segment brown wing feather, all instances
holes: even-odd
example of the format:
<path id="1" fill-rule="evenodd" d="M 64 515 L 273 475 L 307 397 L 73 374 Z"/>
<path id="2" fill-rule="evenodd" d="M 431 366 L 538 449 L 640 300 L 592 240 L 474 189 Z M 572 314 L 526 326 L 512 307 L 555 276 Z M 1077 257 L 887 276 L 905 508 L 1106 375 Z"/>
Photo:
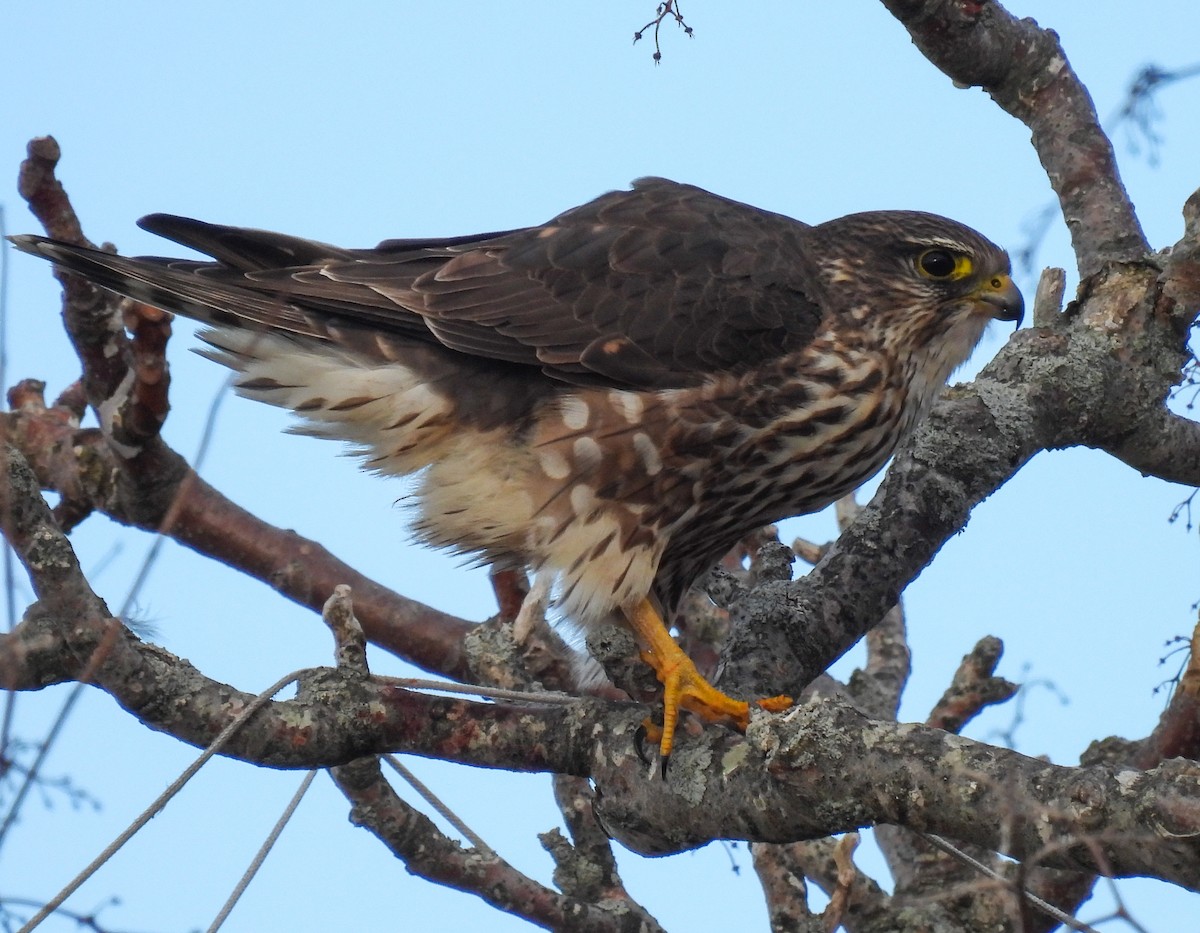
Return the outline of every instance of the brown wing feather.
<path id="1" fill-rule="evenodd" d="M 316 339 L 338 339 L 355 330 L 383 341 L 418 340 L 477 357 L 538 368 L 564 382 L 647 388 L 692 385 L 714 371 L 743 371 L 811 340 L 822 312 L 812 296 L 815 275 L 804 248 L 811 228 L 793 220 L 663 179 L 643 179 L 629 191 L 608 193 L 539 227 L 439 240 L 389 240 L 374 249 L 352 250 L 270 232 L 219 226 L 168 215 L 150 215 L 140 223 L 147 229 L 214 257 L 217 263 L 150 258 L 130 259 L 26 237 L 20 244 L 123 294 L 211 323 L 277 328 Z"/>
<path id="2" fill-rule="evenodd" d="M 711 371 L 744 370 L 810 341 L 822 312 L 811 296 L 814 275 L 803 249 L 810 228 L 790 219 L 662 179 L 645 179 L 628 192 L 612 192 L 538 227 L 519 230 L 447 249 L 438 265 L 414 277 L 419 265 L 393 253 L 389 261 L 357 256 L 355 261 L 331 264 L 303 275 L 365 285 L 422 315 L 437 338 L 452 349 L 524 363 L 532 350 L 548 374 L 572 382 L 603 382 L 645 388 L 692 384 Z"/>

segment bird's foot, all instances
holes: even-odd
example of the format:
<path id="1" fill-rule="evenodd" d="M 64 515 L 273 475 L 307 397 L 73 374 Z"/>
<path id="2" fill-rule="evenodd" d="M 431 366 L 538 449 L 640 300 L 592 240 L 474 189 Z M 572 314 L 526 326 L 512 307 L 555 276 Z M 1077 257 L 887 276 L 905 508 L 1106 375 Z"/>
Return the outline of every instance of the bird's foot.
<path id="1" fill-rule="evenodd" d="M 731 697 L 713 687 L 699 672 L 690 658 L 673 641 L 665 659 L 651 649 L 641 652 L 642 659 L 654 669 L 664 688 L 663 724 L 659 726 L 649 721 L 643 724 L 648 740 L 658 743 L 663 773 L 665 773 L 673 747 L 680 708 L 695 713 L 708 722 L 728 722 L 742 732 L 748 727 L 751 704 Z M 780 695 L 754 700 L 754 705 L 770 712 L 779 712 L 791 706 L 793 702 L 790 696 Z"/>
<path id="2" fill-rule="evenodd" d="M 641 734 L 647 742 L 659 745 L 661 773 L 665 776 L 673 748 L 679 708 L 687 709 L 709 722 L 728 722 L 743 733 L 748 726 L 751 704 L 770 712 L 781 712 L 794 704 L 792 697 L 785 695 L 761 698 L 750 703 L 732 698 L 713 687 L 696 669 L 690 659 L 680 651 L 684 663 L 674 665 L 671 671 L 664 674 L 648 652 L 642 652 L 643 659 L 655 669 L 664 685 L 664 699 L 663 722 L 661 726 L 648 718 L 643 722 Z"/>
<path id="3" fill-rule="evenodd" d="M 743 732 L 749 724 L 750 703 L 730 697 L 713 687 L 699 672 L 692 661 L 670 635 L 657 612 L 648 600 L 643 600 L 635 609 L 627 613 L 627 619 L 642 646 L 641 658 L 654 669 L 664 688 L 663 722 L 660 726 L 648 721 L 644 724 L 645 736 L 658 743 L 664 775 L 674 743 L 680 708 L 693 712 L 710 722 L 728 721 Z M 770 712 L 778 712 L 792 705 L 792 698 L 783 695 L 756 700 L 754 704 Z"/>

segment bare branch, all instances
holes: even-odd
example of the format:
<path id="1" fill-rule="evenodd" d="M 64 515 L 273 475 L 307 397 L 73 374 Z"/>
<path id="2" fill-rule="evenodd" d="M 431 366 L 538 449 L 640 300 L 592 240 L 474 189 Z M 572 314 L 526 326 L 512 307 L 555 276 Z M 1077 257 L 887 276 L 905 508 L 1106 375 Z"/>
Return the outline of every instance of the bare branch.
<path id="1" fill-rule="evenodd" d="M 1034 327 L 1051 327 L 1055 325 L 1061 312 L 1065 288 L 1065 270 L 1058 268 L 1045 268 L 1039 278 L 1032 311 L 1032 321 Z"/>
<path id="2" fill-rule="evenodd" d="M 619 904 L 611 910 L 554 892 L 525 876 L 494 853 L 463 848 L 439 832 L 432 822 L 402 801 L 382 777 L 377 759 L 363 759 L 332 770 L 334 781 L 352 803 L 351 821 L 375 834 L 404 863 L 410 872 L 438 883 L 479 896 L 493 906 L 549 929 L 593 933 L 623 933 L 628 930 L 649 933 L 662 929 L 645 913 L 631 915 L 628 904 Z"/>
<path id="3" fill-rule="evenodd" d="M 1084 762 L 1127 763 L 1147 769 L 1174 758 L 1200 759 L 1200 693 L 1196 688 L 1200 680 L 1200 621 L 1191 636 L 1189 661 L 1177 687 L 1150 736 L 1140 742 L 1128 742 L 1112 739 L 1094 744 L 1084 756 Z"/>
<path id="4" fill-rule="evenodd" d="M 927 725 L 957 734 L 985 706 L 1007 700 L 1016 692 L 1017 686 L 993 675 L 1002 653 L 1002 643 L 991 636 L 983 638 L 962 661 L 953 678 L 951 685 L 936 705 L 927 720 Z M 876 827 L 876 837 L 891 870 L 897 895 L 904 897 L 923 896 L 925 892 L 943 890 L 970 882 L 970 876 L 944 854 L 936 851 L 918 834 L 901 826 L 888 825 Z"/>
<path id="5" fill-rule="evenodd" d="M 624 900 L 633 903 L 620 878 L 609 837 L 595 816 L 596 793 L 586 779 L 557 774 L 554 778 L 554 796 L 572 838 L 570 844 L 556 829 L 539 837 L 556 863 L 555 882 L 564 893 L 595 903 L 601 900 Z"/>
<path id="6" fill-rule="evenodd" d="M 461 679 L 471 679 L 462 641 L 474 625 L 397 594 L 345 565 L 317 543 L 264 522 L 233 503 L 196 475 L 176 453 L 157 440 L 148 443 L 136 460 L 136 467 L 114 455 L 96 429 L 79 429 L 75 413 L 60 406 L 50 409 L 33 402 L 27 392 L 19 409 L 0 416 L 5 431 L 28 457 L 43 486 L 60 491 L 83 514 L 94 508 L 118 522 L 167 535 L 205 555 L 261 580 L 292 600 L 318 612 L 339 583 L 354 589 L 356 610 L 370 641 L 407 659 L 424 669 Z"/>
<path id="7" fill-rule="evenodd" d="M 115 449 L 124 457 L 134 457 L 145 441 L 156 436 L 166 413 L 166 365 L 162 353 L 169 330 L 169 316 L 152 309 L 133 317 L 141 332 L 139 347 L 132 347 L 121 326 L 120 307 L 123 300 L 99 286 L 55 268 L 54 274 L 64 286 L 63 322 L 83 367 L 82 385 Z M 28 143 L 28 158 L 22 163 L 17 188 L 51 237 L 90 247 L 64 189 L 53 173 L 62 152 L 53 137 L 40 137 Z M 149 336 L 152 329 L 159 330 L 154 337 Z"/>
<path id="8" fill-rule="evenodd" d="M 826 933 L 825 926 L 819 914 L 813 913 L 808 904 L 807 885 L 804 874 L 795 867 L 795 858 L 790 850 L 797 846 L 812 845 L 817 843 L 802 843 L 789 846 L 761 843 L 750 845 L 755 871 L 762 885 L 767 904 L 771 933 Z"/>
<path id="9" fill-rule="evenodd" d="M 669 781 L 648 781 L 637 752 L 636 734 L 646 710 L 581 701 L 570 707 L 480 703 L 423 695 L 326 669 L 302 675 L 297 697 L 261 708 L 230 740 L 224 753 L 270 767 L 322 768 L 387 751 L 414 753 L 481 766 L 590 776 L 603 791 L 598 818 L 624 844 L 647 853 L 678 851 L 719 837 L 785 841 L 822 836 L 880 822 L 907 825 L 1062 867 L 1097 870 L 1087 839 L 1102 839 L 1112 872 L 1148 874 L 1200 888 L 1200 766 L 1175 759 L 1149 772 L 1105 768 L 1065 769 L 926 728 L 873 721 L 834 699 L 797 708 L 785 716 L 755 715 L 746 738 L 715 726 L 681 742 Z M 0 660 L 23 639 L 58 638 L 61 677 L 79 673 L 79 658 L 98 657 L 93 680 L 148 725 L 203 747 L 256 699 L 205 678 L 183 661 L 139 641 L 121 627 L 100 655 L 95 650 L 113 630 L 108 620 L 94 615 L 74 616 L 69 626 L 43 612 L 31 613 L 16 631 L 0 642 Z M 1004 833 L 1015 800 L 1029 817 Z M 692 802 L 685 825 L 676 818 L 681 799 Z M 1047 837 L 1062 844 L 1044 852 Z M 842 774 L 835 787 L 826 776 Z"/>
<path id="10" fill-rule="evenodd" d="M 660 63 L 662 59 L 660 36 L 660 31 L 664 22 L 669 19 L 673 20 L 678 27 L 682 29 L 688 38 L 694 38 L 694 30 L 686 23 L 680 10 L 678 0 L 665 0 L 657 5 L 655 17 L 634 33 L 634 45 L 639 42 L 647 30 L 653 29 L 653 34 L 655 49 L 652 58 L 656 65 Z"/>
<path id="11" fill-rule="evenodd" d="M 1081 276 L 1097 274 L 1107 262 L 1141 262 L 1150 250 L 1119 177 L 1112 146 L 1100 126 L 1091 98 L 1071 67 L 1055 34 L 1029 19 L 1018 19 L 996 2 L 961 3 L 956 0 L 883 0 L 884 5 L 903 23 L 924 55 L 960 86 L 982 86 L 1002 108 L 1032 129 L 1032 141 L 1056 193 L 1072 238 Z"/>
<path id="12" fill-rule="evenodd" d="M 1017 692 L 1019 686 L 994 675 L 1004 647 L 998 638 L 987 636 L 979 641 L 968 655 L 964 657 L 949 687 L 935 706 L 926 721 L 929 726 L 957 733 L 987 706 L 1005 702 Z"/>
<path id="13" fill-rule="evenodd" d="M 772 918 L 772 931 L 797 931 L 801 933 L 827 933 L 830 917 L 812 913 L 808 906 L 804 882 L 806 878 L 830 896 L 839 890 L 839 839 L 828 838 L 788 844 L 755 843 L 751 846 L 755 867 L 763 884 Z M 840 887 L 844 892 L 838 918 L 847 931 L 885 929 L 892 933 L 913 933 L 930 929 L 931 916 L 940 916 L 944 913 L 935 904 L 925 905 L 918 911 L 909 911 L 908 916 L 896 910 L 891 898 L 872 880 L 856 872 Z"/>
<path id="14" fill-rule="evenodd" d="M 354 613 L 351 588 L 343 583 L 334 588 L 333 592 L 322 608 L 322 617 L 334 636 L 336 648 L 335 656 L 338 667 L 367 676 L 369 672 L 366 650 L 366 639 L 360 623 Z"/>
<path id="15" fill-rule="evenodd" d="M 1115 457 L 1143 474 L 1190 486 L 1200 486 L 1200 423 L 1163 409 L 1146 413 L 1147 417 L 1136 424 L 1132 431 L 1114 443 L 1105 444 L 1103 448 Z"/>

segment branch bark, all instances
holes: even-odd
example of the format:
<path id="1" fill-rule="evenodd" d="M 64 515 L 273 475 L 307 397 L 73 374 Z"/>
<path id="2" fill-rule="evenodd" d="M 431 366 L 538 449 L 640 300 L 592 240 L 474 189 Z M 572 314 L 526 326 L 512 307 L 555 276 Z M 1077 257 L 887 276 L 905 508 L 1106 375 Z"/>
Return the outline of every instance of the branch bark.
<path id="1" fill-rule="evenodd" d="M 569 933 L 661 933 L 662 928 L 645 911 L 628 901 L 602 903 L 588 902 L 555 892 L 523 874 L 495 854 L 463 847 L 442 834 L 431 821 L 407 805 L 383 778 L 377 758 L 366 758 L 332 769 L 333 780 L 351 803 L 351 821 L 369 830 L 417 876 L 482 897 L 493 906 L 544 928 Z"/>
<path id="2" fill-rule="evenodd" d="M 302 677 L 296 699 L 267 704 L 230 742 L 226 754 L 263 766 L 306 769 L 335 766 L 388 751 L 442 758 L 476 766 L 560 773 L 592 778 L 603 791 L 596 814 L 614 836 L 644 854 L 675 853 L 722 837 L 784 843 L 887 822 L 936 833 L 1052 867 L 1151 875 L 1200 891 L 1200 764 L 1175 759 L 1143 773 L 1124 766 L 1074 769 L 1057 766 L 924 727 L 871 720 L 836 698 L 818 700 L 782 716 L 756 715 L 746 737 L 715 727 L 680 743 L 668 781 L 648 780 L 636 743 L 645 708 L 584 701 L 569 707 L 481 703 L 424 695 L 334 670 L 319 670 Z M 52 680 L 49 659 L 59 658 L 58 678 L 75 678 L 85 660 L 95 658 L 93 681 L 148 726 L 204 747 L 253 697 L 206 678 L 185 662 L 139 640 L 100 612 L 65 623 L 39 602 L 15 631 L 0 640 L 0 667 L 14 688 Z M 39 677 L 13 676 L 32 645 L 39 646 Z M 1096 864 L 1092 842 L 1102 847 L 1107 865 Z"/>
<path id="3" fill-rule="evenodd" d="M 961 87 L 981 86 L 999 106 L 1031 129 L 1033 145 L 1059 199 L 1063 216 L 1070 231 L 1081 276 L 1097 275 L 1107 263 L 1138 263 L 1150 251 L 1119 175 L 1111 143 L 1101 128 L 1090 96 L 1073 70 L 1054 32 L 1039 27 L 1033 19 L 1017 19 L 998 3 L 987 0 L 966 3 L 953 0 L 882 0 L 884 6 L 905 26 L 923 55 Z"/>

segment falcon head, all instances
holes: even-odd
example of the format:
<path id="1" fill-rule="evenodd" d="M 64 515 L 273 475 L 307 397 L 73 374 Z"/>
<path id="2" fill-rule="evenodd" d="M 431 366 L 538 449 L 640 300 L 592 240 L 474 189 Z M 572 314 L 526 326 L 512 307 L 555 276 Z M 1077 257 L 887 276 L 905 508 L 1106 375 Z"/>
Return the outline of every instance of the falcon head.
<path id="1" fill-rule="evenodd" d="M 848 215 L 814 227 L 812 256 L 828 288 L 828 300 L 855 319 L 888 313 L 889 308 L 912 311 L 919 308 L 952 320 L 960 315 L 976 315 L 988 320 L 1021 321 L 1024 308 L 1022 296 L 1011 279 L 1011 263 L 1005 251 L 970 228 L 938 215 L 908 211 L 879 211 Z"/>
<path id="2" fill-rule="evenodd" d="M 1006 252 L 971 228 L 937 215 L 906 211 L 881 211 L 852 214 L 814 227 L 808 252 L 824 291 L 822 305 L 842 321 L 852 321 L 901 359 L 908 360 L 910 372 L 922 383 L 937 387 L 967 358 L 991 320 L 1021 322 L 1024 309 L 1023 297 L 1011 279 L 1011 264 Z"/>

